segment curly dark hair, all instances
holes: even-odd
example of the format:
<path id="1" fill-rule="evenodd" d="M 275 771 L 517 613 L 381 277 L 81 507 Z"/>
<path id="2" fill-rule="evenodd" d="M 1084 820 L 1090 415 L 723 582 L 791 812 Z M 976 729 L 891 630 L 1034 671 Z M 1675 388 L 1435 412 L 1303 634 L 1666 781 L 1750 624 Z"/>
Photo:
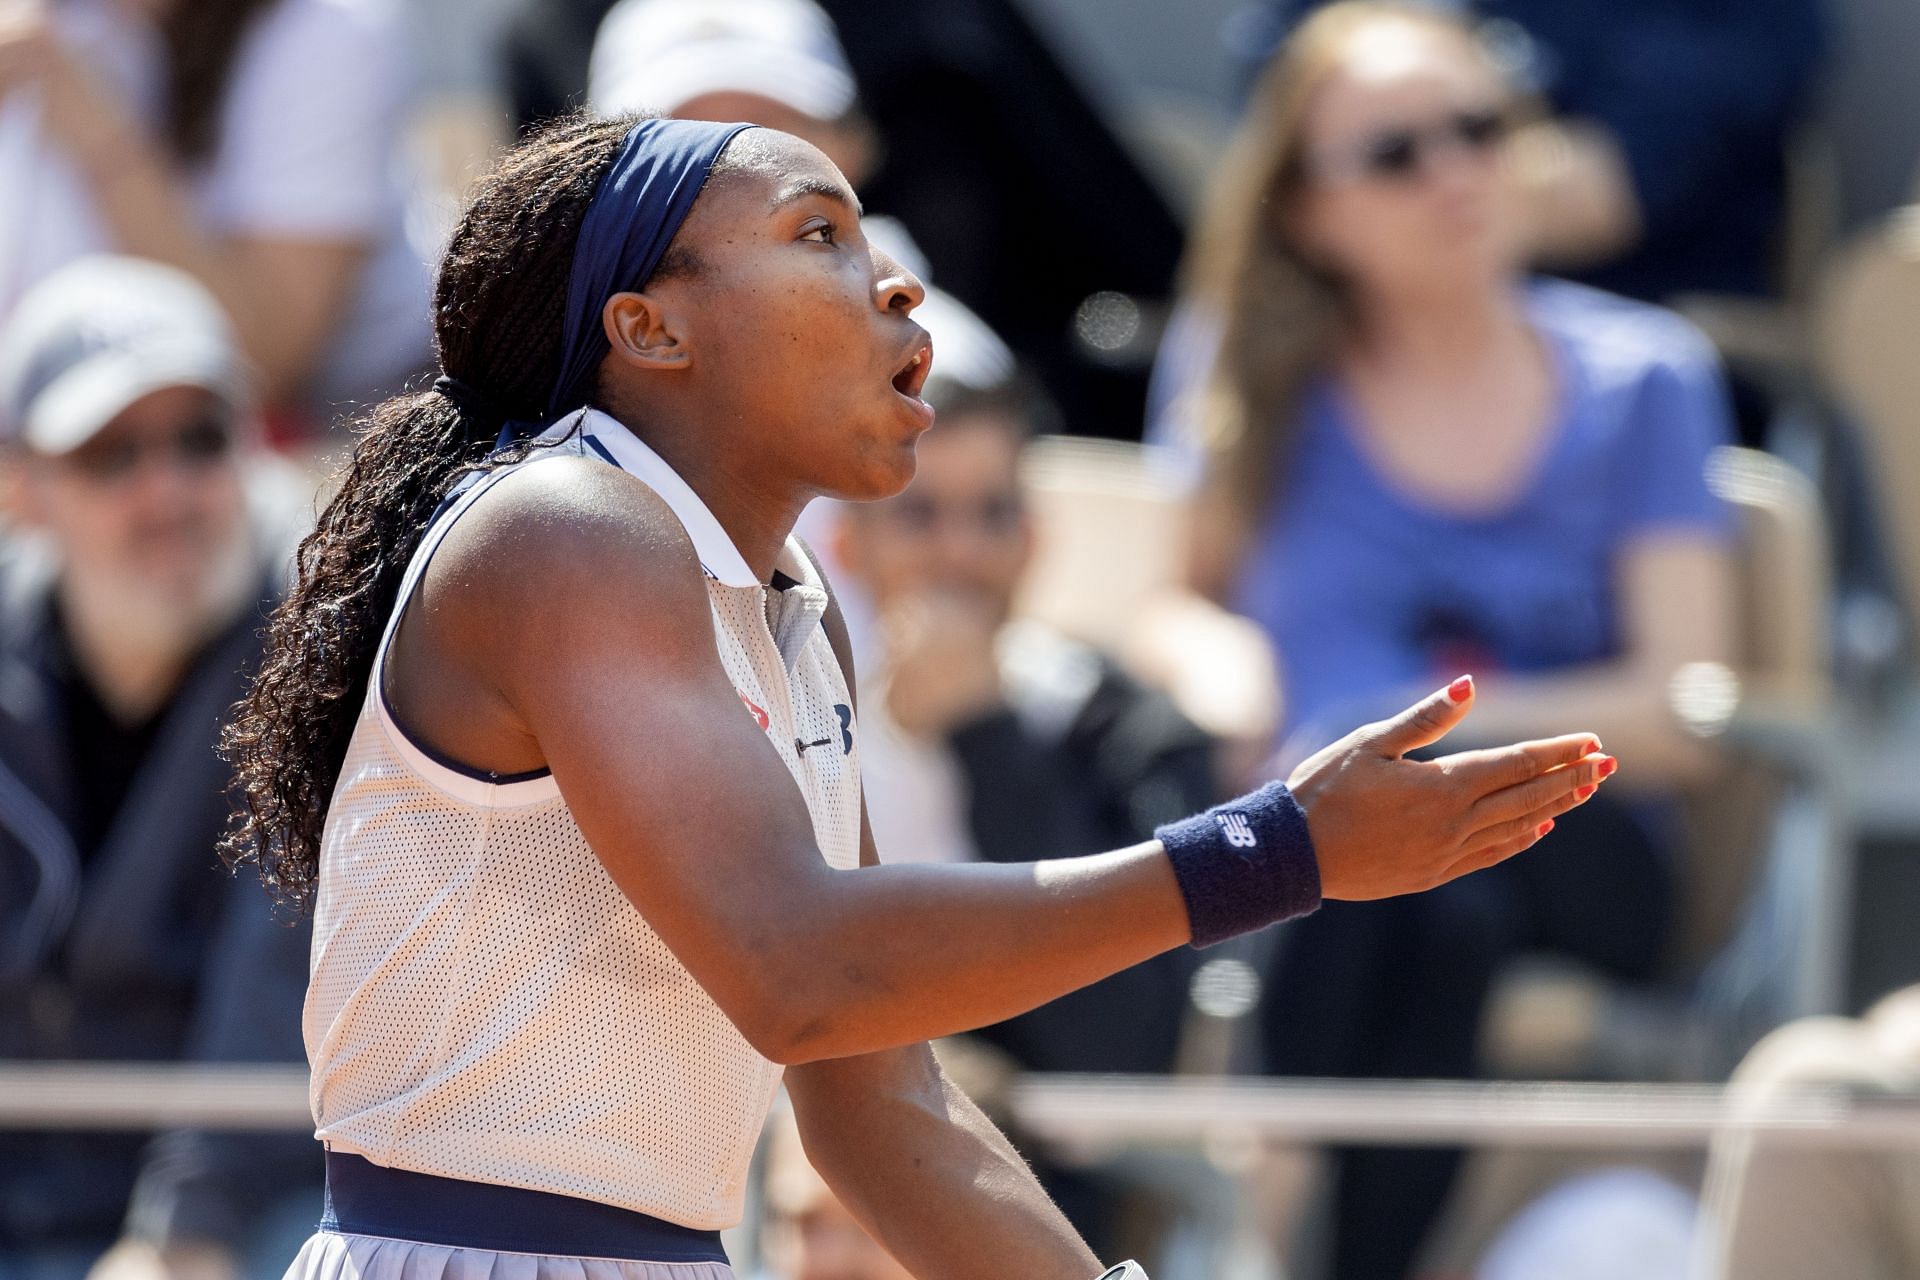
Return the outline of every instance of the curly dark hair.
<path id="1" fill-rule="evenodd" d="M 229 863 L 256 862 L 269 891 L 288 904 L 308 906 L 314 893 L 320 842 L 333 787 L 364 699 L 378 641 L 396 601 L 401 578 L 435 508 L 462 473 L 524 457 L 526 449 L 492 457 L 496 422 L 482 421 L 437 391 L 425 390 L 395 397 L 366 412 L 352 427 L 358 436 L 342 485 L 298 550 L 294 585 L 268 623 L 262 667 L 222 736 L 221 750 L 235 769 L 236 816 L 220 850 Z M 435 340 L 441 368 L 511 418 L 537 419 L 560 372 L 563 319 L 572 257 L 586 209 L 601 178 L 609 170 L 633 119 L 591 120 L 577 116 L 556 122 L 511 149 L 478 185 L 440 264 L 434 295 Z"/>

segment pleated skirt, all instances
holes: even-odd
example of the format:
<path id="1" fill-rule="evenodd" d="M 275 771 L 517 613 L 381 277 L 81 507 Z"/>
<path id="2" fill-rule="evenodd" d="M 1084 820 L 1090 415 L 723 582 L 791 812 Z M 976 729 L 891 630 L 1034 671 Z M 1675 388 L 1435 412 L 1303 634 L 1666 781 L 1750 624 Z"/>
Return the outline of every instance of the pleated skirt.
<path id="1" fill-rule="evenodd" d="M 287 1271 L 284 1280 L 734 1280 L 732 1268 L 720 1262 L 663 1262 L 505 1252 L 321 1230 L 309 1238 Z"/>

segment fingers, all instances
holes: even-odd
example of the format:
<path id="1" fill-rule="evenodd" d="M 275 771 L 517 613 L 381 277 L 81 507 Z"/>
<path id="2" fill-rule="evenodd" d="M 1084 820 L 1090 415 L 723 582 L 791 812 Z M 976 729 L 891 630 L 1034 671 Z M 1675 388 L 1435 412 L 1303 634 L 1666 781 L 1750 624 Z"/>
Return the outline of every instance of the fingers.
<path id="1" fill-rule="evenodd" d="M 1560 800 L 1584 800 L 1617 769 L 1617 762 L 1610 756 L 1588 755 L 1570 764 L 1553 767 L 1547 772 L 1483 796 L 1470 807 L 1466 815 L 1470 829 L 1488 828 L 1550 807 Z"/>
<path id="2" fill-rule="evenodd" d="M 1436 886 L 1497 864 L 1530 849 L 1544 837 L 1534 832 L 1529 832 L 1525 837 L 1476 851 L 1457 860 L 1446 868 Z"/>
<path id="3" fill-rule="evenodd" d="M 1464 848 L 1477 851 L 1490 847 L 1500 847 L 1543 837 L 1552 826 L 1553 820 L 1590 799 L 1597 784 L 1588 784 L 1555 795 L 1517 816 L 1487 825 L 1462 842 Z"/>
<path id="4" fill-rule="evenodd" d="M 1599 739 L 1589 732 L 1445 756 L 1435 762 L 1453 782 L 1459 783 L 1476 796 L 1488 796 L 1504 789 L 1524 784 L 1553 770 L 1565 768 L 1601 751 Z"/>
<path id="5" fill-rule="evenodd" d="M 1444 689 L 1438 691 L 1390 719 L 1371 726 L 1365 735 L 1369 744 L 1391 759 L 1437 742 L 1461 721 L 1471 707 L 1474 693 L 1472 677 L 1464 675 Z"/>
<path id="6" fill-rule="evenodd" d="M 1596 792 L 1599 781 L 1582 783 L 1576 782 L 1550 794 L 1550 798 L 1520 815 L 1494 824 L 1476 833 L 1463 843 L 1471 850 L 1448 866 L 1440 883 L 1496 864 L 1529 849 L 1551 833 L 1559 816 L 1587 802 Z M 1608 776 L 1612 770 L 1600 775 L 1598 768 L 1612 764 L 1611 757 L 1597 757 L 1573 769 L 1566 769 L 1501 795 L 1506 795 L 1528 790 L 1539 784 L 1553 783 L 1569 777 L 1578 777 L 1590 768 L 1600 777 Z"/>

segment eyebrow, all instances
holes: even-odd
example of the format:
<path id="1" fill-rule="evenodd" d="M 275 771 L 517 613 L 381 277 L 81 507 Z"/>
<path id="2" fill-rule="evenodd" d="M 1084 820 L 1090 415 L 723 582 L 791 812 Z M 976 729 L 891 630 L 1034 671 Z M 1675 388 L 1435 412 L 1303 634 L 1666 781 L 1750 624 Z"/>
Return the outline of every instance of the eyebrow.
<path id="1" fill-rule="evenodd" d="M 864 210 L 857 198 L 852 197 L 845 187 L 821 177 L 804 177 L 796 179 L 780 190 L 769 202 L 769 212 L 774 211 L 786 205 L 809 196 L 818 196 L 836 201 L 851 208 L 856 216 L 864 216 Z"/>

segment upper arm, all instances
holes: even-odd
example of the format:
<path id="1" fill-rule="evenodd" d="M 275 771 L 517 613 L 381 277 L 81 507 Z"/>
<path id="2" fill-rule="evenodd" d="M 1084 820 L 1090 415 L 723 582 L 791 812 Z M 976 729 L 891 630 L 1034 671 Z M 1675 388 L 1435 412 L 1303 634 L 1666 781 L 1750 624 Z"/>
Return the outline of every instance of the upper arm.
<path id="1" fill-rule="evenodd" d="M 686 534 L 662 501 L 640 482 L 598 462 L 555 459 L 508 477 L 468 514 L 443 546 L 445 581 L 473 581 L 449 626 L 495 681 L 499 695 L 538 745 L 576 822 L 618 887 L 709 994 L 763 1053 L 781 1007 L 774 976 L 788 970 L 795 931 L 825 914 L 818 895 L 832 874 L 819 853 L 805 800 L 721 666 L 700 565 Z"/>

